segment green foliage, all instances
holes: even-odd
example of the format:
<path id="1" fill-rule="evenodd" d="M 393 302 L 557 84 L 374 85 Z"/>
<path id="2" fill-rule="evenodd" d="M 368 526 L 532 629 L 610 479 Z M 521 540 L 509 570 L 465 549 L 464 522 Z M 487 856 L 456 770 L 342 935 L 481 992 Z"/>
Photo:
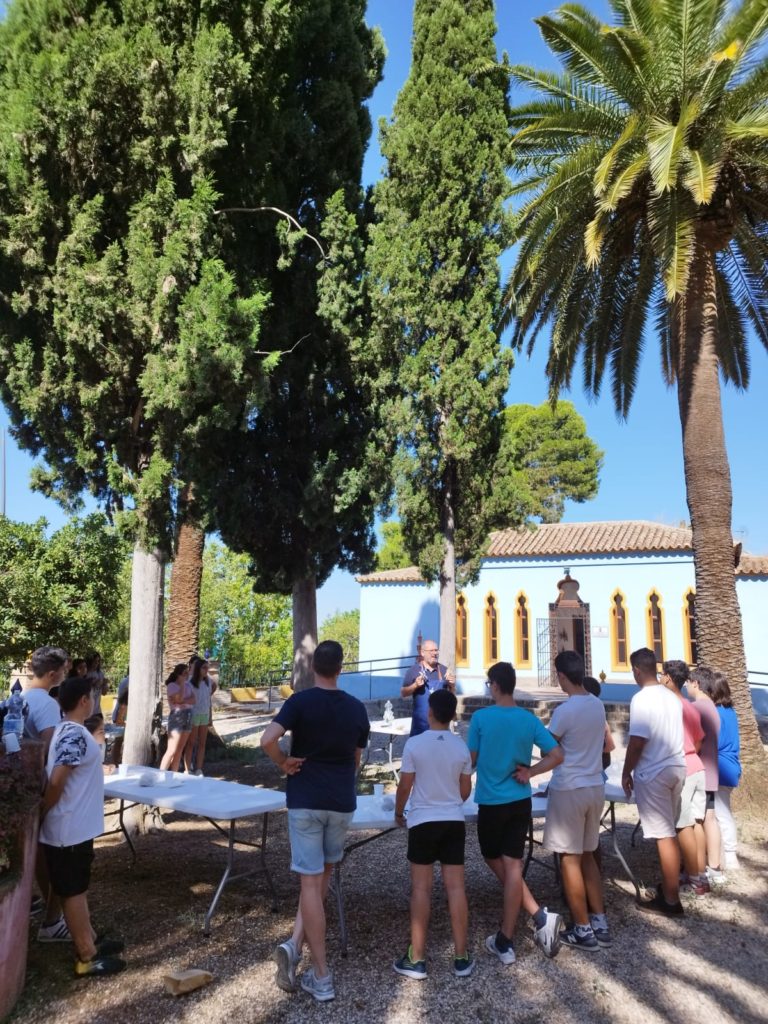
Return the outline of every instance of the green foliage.
<path id="1" fill-rule="evenodd" d="M 360 615 L 359 608 L 342 612 L 338 611 L 326 618 L 319 628 L 319 641 L 334 640 L 341 644 L 344 651 L 344 663 L 357 662 L 359 653 Z M 347 670 L 352 666 L 346 665 Z"/>
<path id="2" fill-rule="evenodd" d="M 401 524 L 397 521 L 388 521 L 381 524 L 381 534 L 382 542 L 376 554 L 376 570 L 382 570 L 405 568 L 412 564 L 411 559 L 406 549 Z"/>
<path id="3" fill-rule="evenodd" d="M 263 204 L 267 157 L 261 133 L 268 122 L 279 119 L 272 88 L 295 57 L 292 31 L 308 4 L 173 2 L 127 0 L 74 5 L 54 0 L 43 4 L 11 3 L 0 33 L 0 395 L 8 408 L 17 442 L 48 463 L 36 473 L 36 485 L 72 505 L 87 487 L 147 549 L 158 541 L 170 549 L 177 490 L 206 458 L 208 434 L 237 422 L 258 391 L 261 370 L 258 337 L 265 306 L 264 261 L 245 222 L 230 223 L 217 207 Z"/>
<path id="4" fill-rule="evenodd" d="M 565 501 L 584 502 L 596 496 L 603 454 L 587 434 L 585 422 L 570 402 L 559 400 L 554 408 L 548 401 L 537 407 L 523 404 L 514 405 L 504 410 L 505 427 L 496 470 L 497 479 L 510 474 L 514 479 L 514 488 L 521 496 L 530 516 L 546 523 L 557 522 L 562 518 Z"/>
<path id="5" fill-rule="evenodd" d="M 235 553 L 217 541 L 209 539 L 204 550 L 201 595 L 200 650 L 209 649 L 214 657 L 220 659 L 223 679 L 238 679 L 253 680 L 291 660 L 292 654 L 292 633 L 290 601 L 283 596 L 256 593 L 247 555 Z"/>
<path id="6" fill-rule="evenodd" d="M 19 663 L 25 661 L 31 651 L 42 645 L 52 643 L 62 646 L 75 656 L 82 656 L 91 649 L 108 650 L 110 634 L 126 595 L 121 583 L 128 560 L 127 546 L 101 515 L 92 515 L 81 520 L 76 518 L 47 538 L 45 519 L 32 524 L 17 523 L 0 516 L 0 577 L 3 599 L 0 605 L 0 661 Z"/>
<path id="7" fill-rule="evenodd" d="M 654 310 L 668 382 L 678 379 L 683 352 L 678 331 L 685 321 L 692 263 L 697 250 L 715 254 L 719 359 L 722 376 L 741 387 L 749 381 L 747 334 L 750 325 L 768 348 L 768 9 L 762 0 L 675 2 L 611 0 L 616 22 L 605 25 L 576 3 L 536 20 L 546 41 L 565 67 L 560 75 L 514 66 L 510 74 L 542 97 L 512 110 L 511 166 L 522 177 L 516 191 L 525 198 L 516 223 L 517 256 L 506 292 L 506 319 L 515 323 L 515 343 L 532 345 L 544 324 L 552 323 L 548 370 L 553 396 L 570 384 L 578 354 L 582 353 L 585 388 L 597 396 L 607 371 L 617 411 L 625 417 L 633 398 L 646 325 Z M 697 364 L 699 351 L 684 351 L 688 366 Z"/>
<path id="8" fill-rule="evenodd" d="M 501 434 L 501 409 L 512 358 L 500 349 L 498 325 L 501 317 L 498 259 L 509 238 L 504 203 L 510 191 L 505 169 L 508 127 L 505 83 L 497 76 L 474 74 L 478 61 L 495 60 L 495 20 L 492 0 L 416 0 L 411 73 L 396 102 L 392 121 L 381 125 L 382 151 L 387 161 L 386 176 L 375 188 L 376 215 L 369 266 L 375 288 L 376 338 L 381 369 L 379 382 L 387 401 L 384 416 L 398 444 L 394 466 L 398 510 L 408 551 L 429 580 L 441 574 L 446 553 L 446 534 L 455 532 L 457 562 L 470 570 L 499 515 L 513 521 L 518 514 L 511 494 L 504 494 L 504 508 L 492 494 L 493 472 Z"/>
<path id="9" fill-rule="evenodd" d="M 278 245 L 270 226 L 261 218 L 251 220 L 254 242 L 274 259 L 267 277 L 272 300 L 263 320 L 263 348 L 284 354 L 259 392 L 258 406 L 243 424 L 220 437 L 220 452 L 197 496 L 226 544 L 251 556 L 258 589 L 290 593 L 294 583 L 314 577 L 319 586 L 337 565 L 358 572 L 370 567 L 373 549 L 372 515 L 389 470 L 383 445 L 376 443 L 375 368 L 367 345 L 368 319 L 364 265 L 360 177 L 371 125 L 365 104 L 381 74 L 382 49 L 379 37 L 365 26 L 362 0 L 328 0 L 307 5 L 295 28 L 296 66 L 279 86 L 275 101 L 285 113 L 275 131 L 270 159 L 275 170 L 277 204 L 286 210 L 301 210 L 302 227 L 321 242 L 327 257 L 323 259 L 314 243 L 282 226 Z"/>

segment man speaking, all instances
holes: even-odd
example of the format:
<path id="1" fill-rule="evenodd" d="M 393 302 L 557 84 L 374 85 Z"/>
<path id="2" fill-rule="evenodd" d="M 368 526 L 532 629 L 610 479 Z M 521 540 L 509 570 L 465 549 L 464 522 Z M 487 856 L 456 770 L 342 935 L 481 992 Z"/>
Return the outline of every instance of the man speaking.
<path id="1" fill-rule="evenodd" d="M 421 660 L 406 671 L 401 688 L 401 698 L 413 697 L 412 719 L 410 735 L 415 736 L 427 731 L 429 727 L 427 715 L 429 697 L 432 692 L 444 688 L 455 693 L 455 678 L 438 659 L 438 646 L 434 640 L 425 640 L 421 649 Z"/>

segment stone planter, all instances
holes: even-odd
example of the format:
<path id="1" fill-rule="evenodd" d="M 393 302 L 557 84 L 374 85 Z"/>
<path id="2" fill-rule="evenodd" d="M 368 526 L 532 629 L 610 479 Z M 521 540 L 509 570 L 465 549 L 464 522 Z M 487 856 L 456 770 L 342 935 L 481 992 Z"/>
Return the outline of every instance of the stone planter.
<path id="1" fill-rule="evenodd" d="M 11 872 L 0 877 L 0 1020 L 6 1020 L 24 988 L 27 957 L 30 907 L 36 857 L 39 819 L 39 806 L 32 806 L 18 830 L 16 862 Z M 21 756 L 25 774 L 37 779 L 38 789 L 42 789 L 43 767 L 43 744 L 35 741 L 23 741 Z"/>

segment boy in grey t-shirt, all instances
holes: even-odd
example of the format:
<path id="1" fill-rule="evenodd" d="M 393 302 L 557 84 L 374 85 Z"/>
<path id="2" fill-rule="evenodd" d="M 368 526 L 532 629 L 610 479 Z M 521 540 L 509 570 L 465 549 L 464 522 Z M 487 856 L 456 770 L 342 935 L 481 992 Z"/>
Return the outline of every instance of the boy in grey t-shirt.
<path id="1" fill-rule="evenodd" d="M 474 963 L 467 949 L 468 912 L 464 881 L 464 857 L 465 827 L 463 805 L 471 792 L 471 755 L 463 740 L 450 732 L 450 724 L 456 714 L 457 699 L 451 691 L 443 689 L 431 692 L 428 702 L 428 731 L 410 738 L 404 747 L 401 774 L 395 802 L 395 821 L 398 826 L 406 827 L 405 806 L 410 795 L 410 808 L 408 816 L 408 857 L 411 867 L 411 943 L 406 954 L 392 964 L 398 974 L 416 980 L 426 979 L 425 947 L 430 915 L 434 862 L 440 861 L 448 901 L 454 944 L 454 975 L 462 977 L 472 974 Z"/>

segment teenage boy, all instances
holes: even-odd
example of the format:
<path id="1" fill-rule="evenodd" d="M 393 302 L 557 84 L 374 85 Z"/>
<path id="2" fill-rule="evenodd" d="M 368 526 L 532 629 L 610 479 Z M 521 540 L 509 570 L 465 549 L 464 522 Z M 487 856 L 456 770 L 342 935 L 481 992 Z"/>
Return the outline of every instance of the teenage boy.
<path id="1" fill-rule="evenodd" d="M 553 713 L 549 729 L 563 750 L 563 762 L 554 770 L 548 789 L 548 805 L 542 845 L 559 855 L 564 892 L 572 917 L 573 924 L 561 934 L 561 942 L 572 948 L 592 952 L 611 945 L 611 937 L 605 911 L 602 882 L 599 867 L 594 855 L 599 845 L 600 821 L 603 813 L 605 799 L 602 758 L 606 735 L 606 718 L 603 703 L 584 688 L 584 661 L 577 652 L 568 650 L 558 653 L 554 663 L 559 684 L 567 698 Z M 522 768 L 515 774 L 519 781 L 525 781 L 539 773 L 539 764 L 528 769 Z"/>
<path id="2" fill-rule="evenodd" d="M 292 870 L 300 875 L 301 884 L 299 906 L 291 938 L 277 946 L 274 955 L 277 965 L 276 984 L 285 991 L 293 992 L 305 937 L 310 947 L 312 967 L 301 976 L 301 987 L 321 1003 L 335 998 L 333 979 L 326 962 L 326 924 L 324 904 L 334 866 L 343 859 L 345 837 L 356 807 L 355 779 L 362 752 L 367 745 L 370 728 L 364 704 L 336 686 L 343 662 L 343 647 L 333 640 L 319 643 L 313 655 L 314 687 L 291 695 L 262 735 L 261 748 L 287 776 L 286 794 Z M 279 739 L 288 731 L 292 732 L 291 756 L 280 750 Z"/>
<path id="3" fill-rule="evenodd" d="M 59 700 L 65 719 L 55 730 L 50 746 L 47 765 L 48 781 L 43 800 L 40 842 L 46 858 L 52 889 L 61 901 L 66 922 L 76 953 L 74 972 L 77 977 L 112 974 L 123 970 L 126 964 L 115 955 L 123 950 L 123 943 L 116 940 L 97 941 L 91 925 L 87 898 L 93 854 L 93 840 L 104 831 L 102 758 L 100 749 L 84 725 L 93 710 L 92 679 L 88 676 L 67 678 L 60 686 Z"/>
<path id="4" fill-rule="evenodd" d="M 472 717 L 467 742 L 477 774 L 475 797 L 478 804 L 478 840 L 483 857 L 503 886 L 503 912 L 501 926 L 496 934 L 486 938 L 486 950 L 506 965 L 515 963 L 513 937 L 521 905 L 533 917 L 535 942 L 547 956 L 555 956 L 559 949 L 561 917 L 538 905 L 523 881 L 523 859 L 531 815 L 531 788 L 528 782 L 519 782 L 514 776 L 517 767 L 530 765 L 533 746 L 537 746 L 544 756 L 537 767 L 542 772 L 555 768 L 563 759 L 562 749 L 536 716 L 527 710 L 517 707 L 514 698 L 516 675 L 511 663 L 501 662 L 489 667 L 487 683 L 494 705 L 476 710 Z"/>
<path id="5" fill-rule="evenodd" d="M 640 910 L 667 916 L 680 916 L 684 913 L 679 897 L 680 848 L 677 838 L 676 824 L 679 818 L 682 790 L 685 779 L 682 709 L 679 701 L 661 683 L 658 677 L 654 652 L 644 647 L 629 655 L 635 681 L 640 689 L 630 702 L 629 738 L 622 775 L 622 785 L 628 797 L 634 792 L 645 838 L 656 840 L 662 875 L 662 880 L 653 899 L 637 902 Z"/>
<path id="6" fill-rule="evenodd" d="M 450 726 L 456 714 L 457 698 L 449 690 L 441 689 L 430 694 L 428 701 L 428 731 L 410 738 L 403 749 L 401 773 L 395 801 L 395 823 L 401 827 L 406 827 L 405 806 L 410 796 L 410 808 L 407 820 L 408 836 L 407 856 L 411 867 L 411 898 L 410 905 L 411 943 L 406 954 L 392 964 L 396 973 L 412 979 L 423 980 L 427 976 L 425 954 L 430 915 L 434 863 L 440 861 L 447 898 L 454 944 L 454 975 L 462 977 L 472 974 L 474 962 L 467 949 L 468 911 L 464 882 L 465 823 L 463 805 L 471 792 L 472 763 L 469 751 L 462 738 L 451 733 Z"/>
<path id="7" fill-rule="evenodd" d="M 677 822 L 677 832 L 686 878 L 684 889 L 696 895 L 705 895 L 711 891 L 706 872 L 706 843 L 703 824 L 706 810 L 706 798 L 704 765 L 699 755 L 704 734 L 700 715 L 695 705 L 683 697 L 682 690 L 689 678 L 688 664 L 680 660 L 670 660 L 663 663 L 660 679 L 665 687 L 680 701 L 683 719 L 684 749 L 686 776 L 681 795 L 680 813 Z"/>
<path id="8" fill-rule="evenodd" d="M 58 689 L 67 672 L 69 658 L 66 651 L 58 647 L 48 645 L 35 649 L 30 659 L 32 678 L 25 684 L 22 694 L 28 712 L 24 722 L 24 734 L 27 738 L 40 741 L 44 746 L 44 760 L 47 757 L 52 737 L 62 718 L 61 708 L 57 700 L 49 694 L 52 689 Z M 59 900 L 51 890 L 44 853 L 39 848 L 36 863 L 36 880 L 45 904 L 43 920 L 36 938 L 42 943 L 67 942 L 71 940 Z"/>

